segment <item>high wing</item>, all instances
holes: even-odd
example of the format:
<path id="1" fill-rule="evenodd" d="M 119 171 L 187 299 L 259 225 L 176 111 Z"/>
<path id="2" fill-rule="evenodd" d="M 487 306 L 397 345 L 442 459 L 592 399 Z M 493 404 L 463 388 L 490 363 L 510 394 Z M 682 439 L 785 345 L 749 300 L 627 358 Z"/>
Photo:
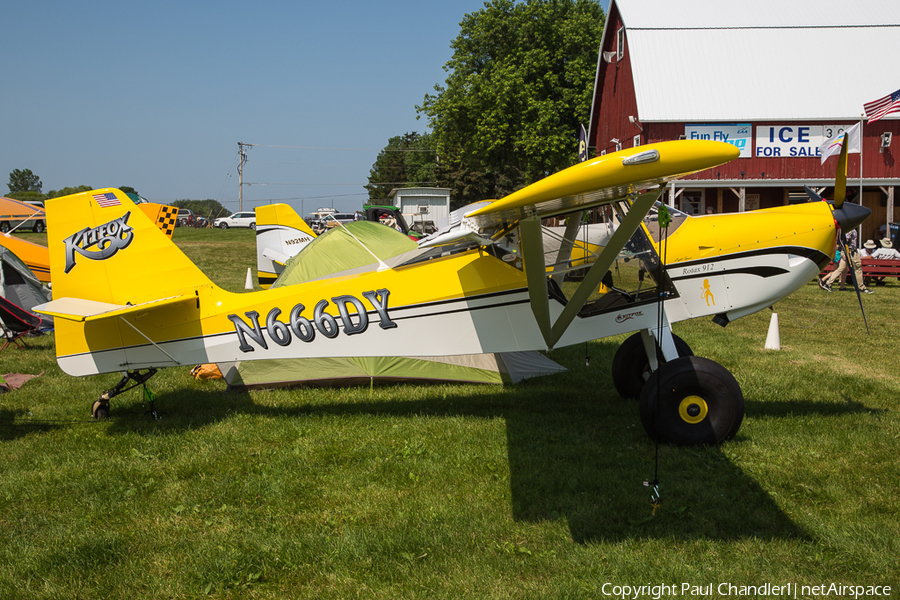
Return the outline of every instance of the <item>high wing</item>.
<path id="1" fill-rule="evenodd" d="M 735 147 L 717 142 L 693 140 L 687 145 L 679 141 L 662 142 L 633 148 L 595 158 L 561 171 L 466 215 L 467 219 L 481 229 L 504 222 L 509 222 L 535 216 L 542 218 L 600 206 L 641 191 L 662 187 L 668 182 L 734 159 L 738 156 Z"/>

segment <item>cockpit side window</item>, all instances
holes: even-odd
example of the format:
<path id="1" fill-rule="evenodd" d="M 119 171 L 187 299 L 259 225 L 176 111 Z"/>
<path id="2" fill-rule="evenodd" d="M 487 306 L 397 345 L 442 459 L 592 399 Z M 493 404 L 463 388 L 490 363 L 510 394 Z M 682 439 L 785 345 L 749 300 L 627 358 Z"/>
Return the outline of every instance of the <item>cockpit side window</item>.
<path id="1" fill-rule="evenodd" d="M 658 220 L 658 212 L 662 202 L 657 201 L 643 220 L 650 236 L 656 244 L 676 231 L 685 221 L 689 216 L 685 213 L 672 207 L 667 207 L 671 218 L 671 223 L 661 236 Z"/>

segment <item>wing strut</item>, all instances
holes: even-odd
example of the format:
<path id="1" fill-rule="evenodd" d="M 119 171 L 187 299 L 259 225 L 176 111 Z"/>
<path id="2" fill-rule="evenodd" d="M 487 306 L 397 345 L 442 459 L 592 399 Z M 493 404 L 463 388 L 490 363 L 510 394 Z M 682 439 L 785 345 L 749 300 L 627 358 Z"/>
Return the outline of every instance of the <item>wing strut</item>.
<path id="1" fill-rule="evenodd" d="M 529 295 L 532 310 L 548 349 L 552 349 L 568 328 L 588 300 L 594 288 L 598 286 L 619 253 L 637 229 L 664 189 L 660 187 L 656 192 L 644 194 L 634 200 L 628 213 L 592 266 L 555 322 L 551 324 L 547 286 L 547 276 L 544 261 L 540 219 L 536 214 L 520 220 L 520 230 L 523 252 L 524 267 L 528 283 Z"/>
<path id="2" fill-rule="evenodd" d="M 147 336 L 131 323 L 121 316 L 120 315 L 119 319 L 133 329 L 137 333 L 170 359 L 177 365 L 181 365 L 182 363 L 176 359 L 170 354 L 167 352 L 155 342 Z"/>
<path id="3" fill-rule="evenodd" d="M 584 211 L 579 211 L 576 216 L 568 217 L 563 239 L 560 245 L 556 259 L 555 264 L 560 265 L 570 261 L 576 237 L 582 221 Z M 561 285 L 565 276 L 565 272 L 560 272 L 552 274 L 552 278 L 557 281 Z"/>

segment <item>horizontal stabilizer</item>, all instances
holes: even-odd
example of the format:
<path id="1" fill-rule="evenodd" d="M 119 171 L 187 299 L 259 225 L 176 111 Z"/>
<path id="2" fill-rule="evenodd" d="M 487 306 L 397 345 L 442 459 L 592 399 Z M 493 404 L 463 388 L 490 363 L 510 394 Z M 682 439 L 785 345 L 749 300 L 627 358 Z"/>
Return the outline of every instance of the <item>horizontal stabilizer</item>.
<path id="1" fill-rule="evenodd" d="M 63 298 L 35 306 L 32 311 L 66 320 L 81 322 L 147 312 L 149 310 L 178 303 L 197 300 L 194 294 L 170 297 L 146 302 L 135 305 L 121 305 L 75 298 Z"/>
<path id="2" fill-rule="evenodd" d="M 266 258 L 267 258 L 280 265 L 284 266 L 290 258 L 290 257 L 283 254 L 273 249 L 269 248 L 264 248 L 261 254 Z"/>

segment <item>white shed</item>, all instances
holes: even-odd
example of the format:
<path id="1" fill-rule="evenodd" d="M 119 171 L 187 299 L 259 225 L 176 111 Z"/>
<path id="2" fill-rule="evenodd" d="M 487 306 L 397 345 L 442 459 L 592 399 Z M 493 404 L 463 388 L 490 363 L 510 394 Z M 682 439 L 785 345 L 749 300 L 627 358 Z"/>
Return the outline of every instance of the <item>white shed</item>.
<path id="1" fill-rule="evenodd" d="M 412 187 L 409 188 L 396 188 L 392 190 L 390 196 L 392 201 L 392 205 L 398 207 L 410 226 L 417 222 L 430 221 L 438 227 L 440 223 L 448 221 L 450 210 L 450 188 Z"/>

